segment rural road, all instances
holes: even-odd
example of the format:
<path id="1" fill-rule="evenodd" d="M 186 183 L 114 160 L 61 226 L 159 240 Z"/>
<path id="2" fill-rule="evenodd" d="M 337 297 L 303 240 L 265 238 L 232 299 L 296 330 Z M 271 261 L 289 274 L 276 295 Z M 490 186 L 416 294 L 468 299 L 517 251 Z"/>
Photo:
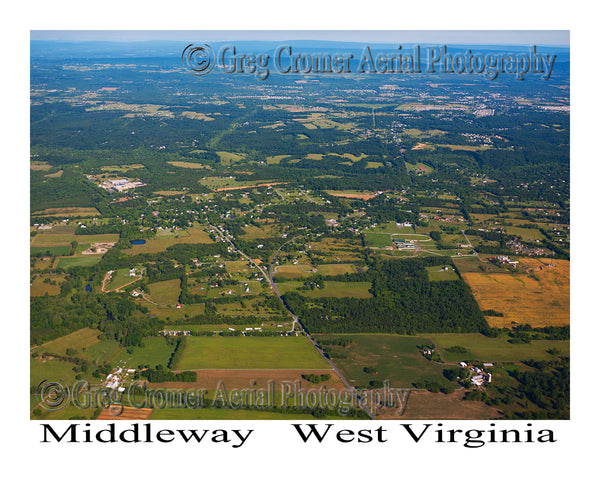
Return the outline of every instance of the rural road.
<path id="1" fill-rule="evenodd" d="M 467 242 L 470 248 L 473 248 L 474 253 L 481 262 L 481 258 L 480 258 L 478 253 L 474 248 L 471 242 L 467 236 L 464 230 L 461 230 L 461 231 Z"/>
<path id="2" fill-rule="evenodd" d="M 356 401 L 357 406 L 366 412 L 369 417 L 373 420 L 374 416 L 355 391 L 354 387 L 349 383 L 338 369 L 330 360 L 306 331 L 296 315 L 290 310 L 280 296 L 273 278 L 273 267 L 274 261 L 284 246 L 302 236 L 302 235 L 294 237 L 283 244 L 279 248 L 273 256 L 270 263 L 269 275 L 257 264 L 250 257 L 240 250 L 230 238 L 222 232 L 220 228 L 213 225 L 206 219 L 208 225 L 217 230 L 224 239 L 234 248 L 236 252 L 256 266 L 271 286 L 275 294 L 293 319 L 292 327 L 289 333 L 294 332 L 296 323 L 302 332 L 328 364 L 341 380 L 349 393 L 353 396 Z"/>
<path id="3" fill-rule="evenodd" d="M 296 323 L 315 348 L 338 376 L 348 391 L 356 400 L 358 405 L 368 414 L 371 419 L 375 419 L 372 414 L 359 396 L 355 393 L 354 388 L 345 378 L 335 365 L 330 360 L 313 339 L 310 334 L 306 331 L 296 315 L 289 309 L 281 297 L 277 289 L 273 276 L 274 270 L 273 266 L 276 258 L 279 254 L 282 248 L 287 244 L 301 237 L 303 235 L 299 235 L 281 245 L 277 251 L 273 256 L 270 263 L 270 283 L 276 295 L 293 319 L 293 322 L 291 331 L 293 333 Z"/>

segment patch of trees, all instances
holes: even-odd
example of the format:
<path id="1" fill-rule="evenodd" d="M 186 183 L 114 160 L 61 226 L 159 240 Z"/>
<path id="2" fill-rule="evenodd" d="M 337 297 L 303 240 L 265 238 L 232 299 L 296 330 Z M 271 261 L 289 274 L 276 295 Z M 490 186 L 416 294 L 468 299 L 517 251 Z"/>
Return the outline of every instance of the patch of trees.
<path id="1" fill-rule="evenodd" d="M 520 418 L 535 418 L 568 419 L 570 414 L 570 365 L 569 358 L 562 358 L 547 362 L 543 361 L 539 362 L 534 361 L 524 362 L 535 370 L 521 371 L 515 371 L 512 376 L 520 383 L 515 392 L 522 394 L 526 399 L 544 411 L 534 413 L 525 411 L 514 415 Z"/>
<path id="2" fill-rule="evenodd" d="M 483 310 L 482 312 L 484 316 L 501 317 L 505 316 L 504 315 L 503 313 L 492 309 L 486 309 L 488 310 Z"/>
<path id="3" fill-rule="evenodd" d="M 176 366 L 182 355 L 187 343 L 187 338 L 184 336 L 177 339 L 177 343 L 166 367 L 172 369 Z"/>
<path id="4" fill-rule="evenodd" d="M 333 337 L 335 338 L 323 339 L 318 339 L 317 342 L 321 345 L 332 345 L 337 346 L 346 347 L 352 344 L 353 343 L 350 339 L 342 337 Z"/>
<path id="5" fill-rule="evenodd" d="M 162 365 L 158 365 L 153 369 L 147 369 L 140 372 L 140 376 L 145 377 L 151 383 L 174 382 L 197 382 L 197 372 L 193 371 L 184 371 L 179 373 L 175 373 L 169 370 L 164 369 Z"/>
<path id="6" fill-rule="evenodd" d="M 330 374 L 303 374 L 302 377 L 303 378 L 308 381 L 315 384 L 328 381 L 332 378 Z"/>
<path id="7" fill-rule="evenodd" d="M 469 376 L 469 371 L 465 368 L 461 368 L 455 367 L 457 368 L 448 368 L 443 370 L 443 376 L 449 380 L 454 382 L 460 379 L 467 379 Z"/>
<path id="8" fill-rule="evenodd" d="M 433 393 L 440 393 L 440 392 L 448 394 L 448 393 L 452 393 L 453 389 L 449 387 L 445 387 L 438 382 L 429 380 L 425 380 L 418 382 L 413 382 L 413 387 L 419 389 L 425 389 Z"/>
<path id="9" fill-rule="evenodd" d="M 373 260 L 366 275 L 372 282 L 371 292 L 374 297 L 369 299 L 349 298 L 316 298 L 308 300 L 296 291 L 286 293 L 282 298 L 289 309 L 298 315 L 306 329 L 310 332 L 320 333 L 343 332 L 347 333 L 370 332 L 413 334 L 420 332 L 486 332 L 489 328 L 470 290 L 462 280 L 435 282 L 429 281 L 425 266 L 450 263 L 447 257 L 423 257 L 423 258 L 399 260 Z"/>

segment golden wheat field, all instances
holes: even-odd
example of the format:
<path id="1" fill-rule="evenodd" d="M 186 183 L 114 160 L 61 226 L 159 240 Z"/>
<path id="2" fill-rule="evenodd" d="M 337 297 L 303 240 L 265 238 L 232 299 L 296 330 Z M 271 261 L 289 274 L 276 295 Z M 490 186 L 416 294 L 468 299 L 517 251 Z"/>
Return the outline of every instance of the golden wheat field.
<path id="1" fill-rule="evenodd" d="M 570 264 L 568 260 L 553 260 L 545 258 L 536 259 L 532 258 L 524 258 L 520 260 L 519 273 L 482 273 L 476 272 L 462 273 L 463 277 L 472 290 L 481 310 L 493 310 L 503 313 L 502 317 L 486 317 L 491 327 L 509 327 L 513 321 L 518 324 L 529 324 L 533 327 L 570 325 Z"/>

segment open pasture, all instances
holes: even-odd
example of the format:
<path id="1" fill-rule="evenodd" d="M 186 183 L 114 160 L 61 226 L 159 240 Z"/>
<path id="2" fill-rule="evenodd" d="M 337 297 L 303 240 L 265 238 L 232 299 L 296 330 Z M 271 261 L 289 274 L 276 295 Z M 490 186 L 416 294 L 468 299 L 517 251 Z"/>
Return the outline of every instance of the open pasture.
<path id="1" fill-rule="evenodd" d="M 55 217 L 93 217 L 101 215 L 99 211 L 95 208 L 91 207 L 65 207 L 61 208 L 48 208 L 44 210 L 32 213 L 32 215 L 36 216 Z"/>
<path id="2" fill-rule="evenodd" d="M 86 349 L 96 344 L 100 343 L 99 337 L 100 333 L 97 329 L 87 328 L 83 328 L 81 329 L 36 347 L 32 349 L 32 352 L 37 353 L 47 352 L 53 354 L 65 356 L 67 348 L 76 349 L 80 354 L 82 349 Z"/>
<path id="3" fill-rule="evenodd" d="M 166 367 L 172 354 L 176 348 L 176 343 L 168 344 L 166 337 L 147 337 L 143 339 L 143 346 L 139 347 L 131 347 L 128 349 L 124 349 L 114 358 L 113 363 L 122 362 L 126 363 L 127 368 L 137 369 L 139 365 L 148 365 L 152 368 L 158 365 Z M 128 350 L 132 350 L 130 354 Z"/>
<path id="4" fill-rule="evenodd" d="M 37 275 L 30 287 L 30 295 L 33 297 L 38 296 L 42 296 L 46 294 L 51 295 L 58 295 L 60 292 L 60 285 L 64 279 L 64 275 L 49 274 L 51 275 Z M 56 283 L 56 286 L 46 282 L 45 281 L 47 278 Z"/>
<path id="5" fill-rule="evenodd" d="M 425 267 L 428 273 L 428 277 L 430 281 L 458 280 L 460 279 L 457 274 L 453 269 L 453 265 L 447 265 L 445 271 L 442 266 Z"/>
<path id="6" fill-rule="evenodd" d="M 534 327 L 570 325 L 570 287 L 569 280 L 570 276 L 569 261 L 565 260 L 522 258 L 520 262 L 520 267 L 530 269 L 529 273 L 507 273 L 497 274 L 493 273 L 473 272 L 462 273 L 463 277 L 473 291 L 474 295 L 482 310 L 491 309 L 503 313 L 504 317 L 488 317 L 488 323 L 494 327 L 501 327 L 510 326 L 513 322 L 519 324 L 529 324 Z"/>
<path id="7" fill-rule="evenodd" d="M 157 282 L 148 285 L 148 290 L 152 301 L 160 305 L 173 305 L 177 303 L 181 292 L 180 285 L 180 279 L 174 279 L 165 281 Z"/>
<path id="8" fill-rule="evenodd" d="M 69 255 L 73 247 L 69 244 L 70 245 L 52 246 L 38 246 L 30 248 L 30 255 L 40 254 L 44 254 L 44 255 L 48 254 L 51 256 L 64 256 Z"/>
<path id="9" fill-rule="evenodd" d="M 226 369 L 329 369 L 328 364 L 319 354 L 306 337 L 247 337 L 190 337 L 176 368 L 180 370 Z"/>
<path id="10" fill-rule="evenodd" d="M 314 340 L 342 338 L 353 342 L 346 347 L 338 346 L 323 346 L 332 350 L 331 359 L 346 377 L 352 385 L 364 387 L 368 386 L 370 381 L 378 380 L 382 381 L 389 380 L 392 387 L 411 387 L 413 383 L 434 379 L 444 386 L 451 384 L 442 374 L 444 366 L 430 361 L 420 354 L 417 346 L 428 342 L 423 336 L 406 336 L 387 334 L 328 334 L 314 336 Z M 367 373 L 363 370 L 367 366 L 375 369 L 376 373 Z M 335 358 L 343 354 L 346 358 Z"/>
<path id="11" fill-rule="evenodd" d="M 75 257 L 59 257 L 56 263 L 56 268 L 68 269 L 74 267 L 85 267 L 92 266 L 99 262 L 102 256 L 99 255 L 85 255 L 87 256 Z"/>
<path id="12" fill-rule="evenodd" d="M 570 344 L 569 340 L 534 340 L 527 344 L 510 344 L 507 337 L 489 337 L 476 333 L 457 334 L 450 333 L 448 334 L 427 334 L 421 335 L 435 344 L 438 351 L 446 362 L 455 363 L 465 360 L 473 360 L 483 362 L 513 362 L 526 361 L 530 359 L 539 360 L 549 360 L 554 357 L 547 352 L 551 348 L 557 348 L 561 355 L 569 355 Z M 454 346 L 464 347 L 468 353 L 464 354 L 448 352 L 444 350 Z"/>
<path id="13" fill-rule="evenodd" d="M 164 231 L 153 238 L 147 239 L 145 244 L 139 245 L 133 245 L 129 248 L 123 250 L 123 253 L 129 255 L 136 255 L 142 253 L 157 253 L 165 251 L 170 246 L 178 244 L 209 244 L 214 243 L 205 229 L 199 226 L 194 226 L 186 230 L 168 231 Z"/>
<path id="14" fill-rule="evenodd" d="M 130 268 L 123 268 L 113 272 L 110 282 L 106 286 L 106 291 L 115 291 L 120 289 L 125 286 L 138 280 L 139 277 L 134 276 L 134 277 L 129 276 Z"/>
<path id="15" fill-rule="evenodd" d="M 114 165 L 102 166 L 101 169 L 103 171 L 119 173 L 124 173 L 128 171 L 138 169 L 145 168 L 143 164 L 130 164 L 128 165 Z"/>
<path id="16" fill-rule="evenodd" d="M 323 288 L 319 288 L 304 290 L 298 290 L 304 283 L 295 281 L 277 284 L 278 291 L 282 295 L 290 291 L 298 291 L 298 293 L 309 298 L 320 298 L 327 297 L 344 298 L 348 297 L 357 298 L 371 298 L 372 296 L 369 290 L 372 287 L 371 282 L 346 282 L 328 281 L 324 282 Z"/>
<path id="17" fill-rule="evenodd" d="M 167 163 L 176 167 L 182 168 L 195 169 L 212 169 L 212 167 L 208 165 L 204 165 L 199 163 L 192 162 L 178 161 L 169 161 Z"/>

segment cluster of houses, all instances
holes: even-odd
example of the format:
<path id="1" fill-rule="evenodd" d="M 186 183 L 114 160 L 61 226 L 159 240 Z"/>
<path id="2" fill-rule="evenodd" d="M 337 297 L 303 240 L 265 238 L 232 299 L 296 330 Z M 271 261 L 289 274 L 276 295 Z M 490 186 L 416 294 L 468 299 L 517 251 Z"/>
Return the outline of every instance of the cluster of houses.
<path id="1" fill-rule="evenodd" d="M 183 331 L 184 330 L 165 330 L 167 329 L 160 331 L 159 334 L 165 336 L 191 336 L 191 331 L 187 330 Z"/>
<path id="2" fill-rule="evenodd" d="M 399 250 L 406 250 L 415 249 L 415 241 L 413 240 L 399 239 L 393 239 L 394 246 Z"/>
<path id="3" fill-rule="evenodd" d="M 107 376 L 104 385 L 107 388 L 114 390 L 116 389 L 119 392 L 124 392 L 125 390 L 123 385 L 125 381 L 129 374 L 135 374 L 135 369 L 126 369 L 124 365 L 123 367 L 118 367 L 109 374 Z"/>
<path id="4" fill-rule="evenodd" d="M 469 367 L 468 363 L 463 361 L 458 364 L 463 368 L 469 368 L 471 373 L 470 378 L 471 383 L 477 386 L 481 386 L 485 383 L 492 383 L 492 374 L 484 371 L 478 367 L 474 366 Z M 489 368 L 493 367 L 493 363 L 483 363 L 484 368 Z"/>
<path id="5" fill-rule="evenodd" d="M 508 256 L 500 255 L 496 257 L 488 257 L 488 260 L 494 263 L 497 263 L 510 265 L 514 268 L 517 268 L 516 267 L 519 262 L 515 260 L 510 260 Z"/>

